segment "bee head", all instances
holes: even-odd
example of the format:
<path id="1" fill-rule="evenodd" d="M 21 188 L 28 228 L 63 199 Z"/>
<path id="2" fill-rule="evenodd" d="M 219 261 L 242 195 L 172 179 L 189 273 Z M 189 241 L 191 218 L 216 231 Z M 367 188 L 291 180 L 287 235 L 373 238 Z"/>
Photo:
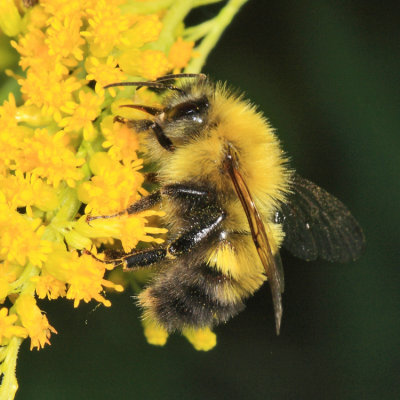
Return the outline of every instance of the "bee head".
<path id="1" fill-rule="evenodd" d="M 204 79 L 198 79 L 189 81 L 181 86 L 178 91 L 170 94 L 165 100 L 165 106 L 163 110 L 156 118 L 156 122 L 160 127 L 165 135 L 171 140 L 174 146 L 178 147 L 187 143 L 198 137 L 202 134 L 209 121 L 209 113 L 211 105 L 213 101 L 213 91 L 210 87 L 210 84 Z"/>

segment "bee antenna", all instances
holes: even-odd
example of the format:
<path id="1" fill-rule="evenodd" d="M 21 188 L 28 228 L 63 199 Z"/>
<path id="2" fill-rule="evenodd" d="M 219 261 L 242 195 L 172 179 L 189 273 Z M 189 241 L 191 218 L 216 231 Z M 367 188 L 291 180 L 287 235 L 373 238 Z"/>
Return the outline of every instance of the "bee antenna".
<path id="1" fill-rule="evenodd" d="M 159 82 L 184 78 L 196 78 L 204 80 L 208 77 L 204 74 L 202 73 L 196 74 L 198 73 L 180 73 L 178 74 L 170 74 L 162 76 L 156 79 L 155 82 Z"/>
<path id="2" fill-rule="evenodd" d="M 130 82 L 118 82 L 109 84 L 103 87 L 106 89 L 112 87 L 133 86 L 137 86 L 138 90 L 142 87 L 148 87 L 158 89 L 166 89 L 178 91 L 184 94 L 183 90 L 175 86 L 163 83 L 163 82 L 177 79 L 186 78 L 193 78 L 206 79 L 206 74 L 199 74 L 183 73 L 181 74 L 172 74 L 163 76 L 158 78 L 154 81 Z"/>
<path id="3" fill-rule="evenodd" d="M 150 81 L 144 81 L 140 82 L 124 82 L 112 83 L 105 86 L 104 85 L 104 89 L 106 89 L 112 87 L 132 86 L 136 86 L 139 88 L 138 89 L 142 87 L 148 87 L 158 89 L 168 89 L 183 92 L 183 90 L 174 86 L 165 84 L 160 82 Z"/>

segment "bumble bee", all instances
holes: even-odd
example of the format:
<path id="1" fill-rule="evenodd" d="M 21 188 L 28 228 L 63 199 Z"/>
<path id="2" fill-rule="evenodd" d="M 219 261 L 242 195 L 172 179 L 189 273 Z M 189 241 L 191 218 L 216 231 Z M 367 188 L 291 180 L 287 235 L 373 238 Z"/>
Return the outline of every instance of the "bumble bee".
<path id="1" fill-rule="evenodd" d="M 160 189 L 136 202 L 126 210 L 112 216 L 137 213 L 159 205 L 166 212 L 165 223 L 168 228 L 168 236 L 164 245 L 130 253 L 111 263 L 123 260 L 125 270 L 158 266 L 157 273 L 137 298 L 146 318 L 169 332 L 193 329 L 211 328 L 230 319 L 244 308 L 244 301 L 268 281 L 272 293 L 276 330 L 279 335 L 282 313 L 282 294 L 284 290 L 284 279 L 279 252 L 281 246 L 303 260 L 314 260 L 318 257 L 335 262 L 345 262 L 357 259 L 364 244 L 363 232 L 355 219 L 340 201 L 313 183 L 301 177 L 290 169 L 277 137 L 267 120 L 247 101 L 231 92 L 224 84 L 211 82 L 203 74 L 180 74 L 164 76 L 153 81 L 116 83 L 107 86 L 144 86 L 168 91 L 161 108 L 148 105 L 124 105 L 143 112 L 145 119 L 133 120 L 116 117 L 117 121 L 127 124 L 144 137 L 147 156 L 159 165 L 157 176 Z M 96 216 L 91 219 L 111 216 Z"/>

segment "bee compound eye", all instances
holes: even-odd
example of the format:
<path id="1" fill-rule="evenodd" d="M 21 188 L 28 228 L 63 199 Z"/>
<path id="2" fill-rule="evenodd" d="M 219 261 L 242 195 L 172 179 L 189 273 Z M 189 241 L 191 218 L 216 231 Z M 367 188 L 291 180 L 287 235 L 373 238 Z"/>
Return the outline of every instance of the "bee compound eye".
<path id="1" fill-rule="evenodd" d="M 193 100 L 188 100 L 184 102 L 178 104 L 166 111 L 166 118 L 173 121 L 184 120 L 190 120 L 197 123 L 201 123 L 204 122 L 205 115 L 208 109 L 209 105 L 207 98 L 203 97 L 202 98 Z"/>

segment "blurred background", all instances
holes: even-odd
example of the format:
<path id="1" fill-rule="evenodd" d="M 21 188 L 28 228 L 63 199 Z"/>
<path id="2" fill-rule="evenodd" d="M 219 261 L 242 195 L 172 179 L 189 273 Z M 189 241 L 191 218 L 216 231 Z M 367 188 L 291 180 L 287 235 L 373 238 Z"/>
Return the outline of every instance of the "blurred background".
<path id="1" fill-rule="evenodd" d="M 400 399 L 399 361 L 400 295 L 399 250 L 400 134 L 400 6 L 398 2 L 365 0 L 251 1 L 245 5 L 211 55 L 204 71 L 215 79 L 224 80 L 246 92 L 247 96 L 263 110 L 279 133 L 284 148 L 299 173 L 325 188 L 343 201 L 361 223 L 367 238 L 366 251 L 358 262 L 342 265 L 319 261 L 306 263 L 282 251 L 286 280 L 283 320 L 280 337 L 276 336 L 269 288 L 266 284 L 248 303 L 247 309 L 226 325 L 217 328 L 218 346 L 208 353 L 196 352 L 186 340 L 177 335 L 170 337 L 164 348 L 151 347 L 144 339 L 138 312 L 129 293 L 110 297 L 114 305 L 109 309 L 88 304 L 74 311 L 71 301 L 49 302 L 41 305 L 59 334 L 51 337 L 52 344 L 39 352 L 29 352 L 29 341 L 24 342 L 19 357 L 17 371 L 20 387 L 16 399 L 152 399 L 157 400 L 198 399 Z M 213 15 L 219 8 L 211 5 L 190 16 L 191 21 L 203 20 Z"/>

